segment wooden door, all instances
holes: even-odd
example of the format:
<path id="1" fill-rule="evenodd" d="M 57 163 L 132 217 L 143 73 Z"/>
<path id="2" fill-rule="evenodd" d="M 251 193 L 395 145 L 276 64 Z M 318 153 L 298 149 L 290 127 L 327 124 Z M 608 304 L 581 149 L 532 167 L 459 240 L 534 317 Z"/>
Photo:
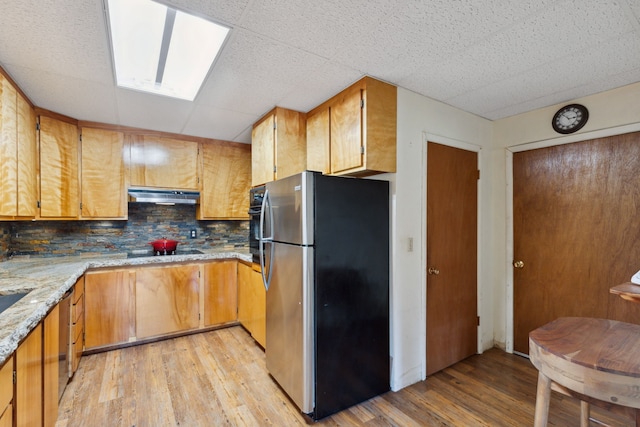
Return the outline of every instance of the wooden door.
<path id="1" fill-rule="evenodd" d="M 203 264 L 204 280 L 204 326 L 217 325 L 237 320 L 238 314 L 237 261 L 233 260 L 226 260 L 207 263 Z"/>
<path id="2" fill-rule="evenodd" d="M 200 311 L 199 300 L 199 265 L 194 265 L 142 268 L 136 271 L 136 291 L 135 295 L 136 317 L 136 335 L 139 339 L 197 328 L 199 324 L 199 315 Z"/>
<path id="3" fill-rule="evenodd" d="M 203 169 L 201 196 L 200 203 L 197 207 L 197 219 L 248 219 L 249 201 L 249 193 L 251 177 L 251 149 L 249 145 L 245 144 L 223 143 L 214 142 L 202 144 Z"/>
<path id="4" fill-rule="evenodd" d="M 352 88 L 344 91 L 340 96 L 336 103 L 331 106 L 330 118 L 331 148 L 330 146 L 331 165 L 332 173 L 338 173 L 345 170 L 361 167 L 363 164 L 363 156 L 362 149 L 363 145 L 362 124 L 362 90 L 358 85 Z"/>
<path id="5" fill-rule="evenodd" d="M 125 179 L 126 174 L 124 162 L 124 136 L 122 132 L 89 128 L 83 128 L 81 144 L 81 183 L 82 205 L 81 214 L 83 218 L 126 218 L 127 212 L 127 199 Z"/>
<path id="6" fill-rule="evenodd" d="M 238 263 L 238 320 L 251 334 L 254 339 L 264 348 L 266 348 L 266 292 L 262 280 L 261 272 L 253 269 L 252 267 L 242 263 Z"/>
<path id="7" fill-rule="evenodd" d="M 275 176 L 274 170 L 275 162 L 275 134 L 274 130 L 275 118 L 275 114 L 270 114 L 260 122 L 255 125 L 252 131 L 251 155 L 252 163 L 252 186 L 260 185 L 274 180 Z"/>
<path id="8" fill-rule="evenodd" d="M 174 189 L 195 190 L 199 189 L 198 180 L 198 143 L 193 141 L 187 141 L 168 138 L 164 138 L 148 135 L 133 135 L 131 145 L 131 186 L 152 187 Z"/>
<path id="9" fill-rule="evenodd" d="M 43 418 L 43 373 L 42 346 L 43 342 L 42 325 L 40 322 L 18 347 L 16 351 L 15 361 L 16 365 L 16 392 L 14 405 L 15 409 L 16 426 L 42 426 Z"/>
<path id="10" fill-rule="evenodd" d="M 110 271 L 89 272 L 85 274 L 85 349 L 129 342 L 130 337 L 135 337 L 134 291 L 135 283 L 135 272 L 128 270 L 114 270 Z"/>
<path id="11" fill-rule="evenodd" d="M 559 317 L 572 316 L 607 318 L 640 324 L 640 309 L 609 293 L 609 288 L 628 281 L 640 267 L 640 222 L 637 217 L 640 199 L 640 132 L 516 153 L 513 157 L 514 261 L 523 263 L 514 269 L 514 350 L 528 355 L 528 336 L 529 332 Z"/>
<path id="12" fill-rule="evenodd" d="M 477 183 L 478 178 L 477 153 L 429 142 L 427 158 L 427 313 L 427 375 L 434 373 L 477 352 Z"/>
<path id="13" fill-rule="evenodd" d="M 0 427 L 13 427 L 14 397 L 13 384 L 14 360 L 11 354 L 7 359 L 2 367 L 0 367 Z"/>
<path id="14" fill-rule="evenodd" d="M 40 217 L 47 218 L 77 218 L 79 211 L 78 173 L 78 139 L 77 126 L 70 123 L 44 116 L 40 116 L 40 123 Z"/>

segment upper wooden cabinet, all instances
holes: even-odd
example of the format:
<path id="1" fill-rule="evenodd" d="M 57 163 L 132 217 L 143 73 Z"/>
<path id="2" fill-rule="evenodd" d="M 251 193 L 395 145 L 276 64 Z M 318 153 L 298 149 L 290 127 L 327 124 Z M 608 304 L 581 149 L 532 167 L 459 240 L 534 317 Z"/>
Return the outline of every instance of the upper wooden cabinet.
<path id="1" fill-rule="evenodd" d="M 76 219 L 79 215 L 79 179 L 78 132 L 77 125 L 57 119 L 41 115 L 40 120 L 40 217 L 48 219 L 60 218 L 65 219 Z"/>
<path id="2" fill-rule="evenodd" d="M 127 198 L 125 178 L 126 174 L 124 158 L 125 146 L 123 132 L 83 127 L 81 131 L 81 215 L 83 219 L 90 218 L 127 219 Z"/>
<path id="3" fill-rule="evenodd" d="M 154 187 L 171 189 L 198 190 L 199 185 L 198 172 L 198 143 L 194 141 L 186 141 L 149 135 L 139 135 L 133 134 L 131 138 L 130 151 L 130 168 L 131 174 L 130 183 L 131 187 Z"/>
<path id="4" fill-rule="evenodd" d="M 366 77 L 314 109 L 307 114 L 307 169 L 320 171 L 326 174 L 363 176 L 396 171 L 397 96 L 397 87 L 368 77 Z"/>
<path id="5" fill-rule="evenodd" d="M 258 185 L 295 174 L 304 171 L 306 167 L 306 115 L 303 113 L 276 107 L 254 124 L 252 134 L 252 186 Z"/>
<path id="6" fill-rule="evenodd" d="M 203 163 L 200 202 L 196 211 L 197 219 L 248 219 L 250 181 L 251 177 L 251 147 L 247 144 L 214 141 L 210 143 L 202 143 L 202 153 Z"/>
<path id="7" fill-rule="evenodd" d="M 37 186 L 36 182 L 37 166 L 37 144 L 36 115 L 34 110 L 24 97 L 20 94 L 7 78 L 0 73 L 0 217 L 7 219 L 33 219 L 37 213 Z"/>

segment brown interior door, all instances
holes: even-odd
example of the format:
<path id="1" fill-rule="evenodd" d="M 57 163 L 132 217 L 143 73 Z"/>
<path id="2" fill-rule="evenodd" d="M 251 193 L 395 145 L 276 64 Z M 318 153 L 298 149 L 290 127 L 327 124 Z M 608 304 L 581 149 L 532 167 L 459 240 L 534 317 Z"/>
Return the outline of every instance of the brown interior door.
<path id="1" fill-rule="evenodd" d="M 477 352 L 477 183 L 478 178 L 477 153 L 430 142 L 429 141 L 427 159 L 427 282 L 426 334 L 427 375 L 434 373 Z"/>
<path id="2" fill-rule="evenodd" d="M 528 336 L 529 332 L 559 317 L 572 316 L 607 318 L 640 324 L 640 308 L 609 293 L 609 288 L 628 281 L 640 266 L 640 132 L 515 153 L 513 157 L 514 263 L 514 350 L 528 355 Z"/>

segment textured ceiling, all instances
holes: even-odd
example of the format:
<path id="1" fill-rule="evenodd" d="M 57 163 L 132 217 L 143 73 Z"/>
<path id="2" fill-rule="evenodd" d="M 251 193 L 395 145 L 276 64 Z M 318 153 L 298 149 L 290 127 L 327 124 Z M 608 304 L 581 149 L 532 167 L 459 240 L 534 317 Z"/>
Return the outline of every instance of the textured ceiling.
<path id="1" fill-rule="evenodd" d="M 0 64 L 37 106 L 79 119 L 250 143 L 251 124 L 275 105 L 306 112 L 366 74 L 384 80 L 483 117 L 494 120 L 640 81 L 640 0 L 321 0 L 174 0 L 167 3 L 232 27 L 231 35 L 194 103 L 115 88 L 102 0 L 3 0 L 0 5 Z"/>

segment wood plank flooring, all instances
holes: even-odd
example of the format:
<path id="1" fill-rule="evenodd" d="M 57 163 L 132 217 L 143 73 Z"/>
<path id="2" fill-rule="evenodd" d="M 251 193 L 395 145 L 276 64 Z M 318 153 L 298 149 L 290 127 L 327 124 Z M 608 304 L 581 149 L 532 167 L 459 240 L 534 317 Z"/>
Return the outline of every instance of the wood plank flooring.
<path id="1" fill-rule="evenodd" d="M 266 372 L 264 353 L 242 327 L 237 326 L 83 357 L 79 368 L 61 400 L 57 426 L 287 426 L 306 425 L 307 421 Z M 475 355 L 420 382 L 397 392 L 389 392 L 315 423 L 319 426 L 528 426 L 533 425 L 537 372 L 527 359 L 493 349 L 481 355 Z M 579 402 L 552 392 L 549 425 L 562 426 L 579 426 Z M 595 408 L 591 415 L 612 426 L 634 425 Z"/>

